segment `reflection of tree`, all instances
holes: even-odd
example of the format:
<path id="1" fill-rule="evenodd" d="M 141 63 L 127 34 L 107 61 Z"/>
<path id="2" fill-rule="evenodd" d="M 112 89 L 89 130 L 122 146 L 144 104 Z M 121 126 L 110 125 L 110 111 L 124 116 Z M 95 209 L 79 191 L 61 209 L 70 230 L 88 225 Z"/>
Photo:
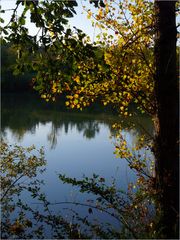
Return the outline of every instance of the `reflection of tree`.
<path id="1" fill-rule="evenodd" d="M 18 129 L 13 129 L 12 132 L 13 137 L 15 138 L 17 142 L 20 142 L 23 138 L 27 131 L 25 128 L 19 128 L 21 129 L 16 130 Z"/>
<path id="2" fill-rule="evenodd" d="M 1 129 L 2 127 L 2 135 L 5 136 L 7 128 L 10 129 L 14 137 L 18 142 L 22 139 L 27 131 L 34 133 L 39 123 L 45 124 L 51 122 L 52 124 L 50 132 L 47 137 L 49 142 L 50 142 L 51 148 L 55 148 L 57 141 L 57 137 L 58 133 L 64 129 L 65 133 L 68 133 L 69 129 L 76 128 L 79 133 L 83 133 L 83 136 L 89 139 L 94 138 L 99 131 L 99 124 L 105 124 L 110 130 L 112 134 L 114 130 L 111 127 L 113 123 L 122 120 L 117 116 L 113 116 L 111 112 L 104 114 L 104 109 L 99 109 L 99 113 L 97 110 L 97 105 L 95 109 L 96 110 L 94 115 L 93 110 L 94 109 L 90 109 L 91 114 L 86 111 L 82 112 L 68 111 L 63 108 L 59 102 L 51 105 L 43 102 L 37 101 L 37 97 L 32 95 L 26 96 L 11 95 L 9 96 L 2 96 L 2 113 L 1 117 L 2 121 Z M 135 122 L 136 124 L 134 128 L 136 134 L 144 132 L 141 125 L 145 127 L 147 131 L 152 132 L 152 126 L 149 118 L 145 116 L 141 116 L 137 115 L 137 116 L 131 118 L 130 122 Z M 129 123 L 129 119 L 122 123 L 122 127 L 124 128 L 128 127 Z M 138 121 L 142 124 L 137 124 Z"/>
<path id="3" fill-rule="evenodd" d="M 53 123 L 51 125 L 51 130 L 47 137 L 48 141 L 50 142 L 51 148 L 52 149 L 54 149 L 56 146 L 57 142 L 58 128 L 57 129 Z"/>
<path id="4" fill-rule="evenodd" d="M 84 136 L 89 139 L 94 138 L 97 132 L 98 134 L 99 130 L 99 126 L 98 122 L 91 122 L 91 121 L 87 124 L 88 126 L 84 131 L 83 136 Z"/>

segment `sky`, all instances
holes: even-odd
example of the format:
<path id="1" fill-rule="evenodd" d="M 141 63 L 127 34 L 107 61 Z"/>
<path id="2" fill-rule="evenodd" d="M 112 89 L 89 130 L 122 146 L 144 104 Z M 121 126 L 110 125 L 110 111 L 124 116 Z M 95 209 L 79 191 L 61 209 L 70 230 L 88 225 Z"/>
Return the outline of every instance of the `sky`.
<path id="1" fill-rule="evenodd" d="M 79 6 L 75 8 L 75 9 L 77 13 L 73 18 L 69 18 L 69 24 L 71 27 L 75 26 L 80 29 L 84 32 L 89 36 L 90 36 L 92 43 L 95 37 L 100 31 L 99 29 L 92 27 L 91 21 L 88 19 L 87 18 L 85 13 L 83 14 L 82 15 L 83 9 L 81 3 L 81 1 L 77 1 Z M 3 10 L 12 9 L 15 7 L 16 0 L 0 0 L 1 4 Z M 0 16 L 5 20 L 5 23 L 7 23 L 10 19 L 12 12 L 13 11 L 6 11 L 5 13 Z M 28 21 L 28 26 L 30 34 L 35 35 L 37 32 L 37 30 L 33 24 Z"/>
<path id="2" fill-rule="evenodd" d="M 87 18 L 86 13 L 82 14 L 83 10 L 81 1 L 82 2 L 86 2 L 86 7 L 89 4 L 87 0 L 77 0 L 78 4 L 78 8 L 77 6 L 75 9 L 77 13 L 73 18 L 69 18 L 69 24 L 71 27 L 75 26 L 80 29 L 84 32 L 89 36 L 90 36 L 91 41 L 94 42 L 95 38 L 95 36 L 99 34 L 102 31 L 96 27 L 92 27 L 91 21 L 88 19 Z M 2 7 L 2 9 L 6 10 L 7 9 L 13 9 L 15 6 L 16 0 L 0 0 L 0 3 Z M 32 35 L 36 35 L 37 31 L 38 31 L 33 24 L 28 21 L 28 25 L 29 33 Z M 0 16 L 5 20 L 5 23 L 7 23 L 10 19 L 12 12 L 13 11 L 6 11 L 5 13 Z M 180 17 L 177 17 L 177 22 L 180 22 Z M 180 45 L 180 38 L 178 41 L 178 45 Z M 90 8 L 93 8 L 92 4 L 91 3 Z M 109 32 L 113 35 L 115 34 L 113 32 Z M 98 10 L 94 8 L 94 12 Z"/>

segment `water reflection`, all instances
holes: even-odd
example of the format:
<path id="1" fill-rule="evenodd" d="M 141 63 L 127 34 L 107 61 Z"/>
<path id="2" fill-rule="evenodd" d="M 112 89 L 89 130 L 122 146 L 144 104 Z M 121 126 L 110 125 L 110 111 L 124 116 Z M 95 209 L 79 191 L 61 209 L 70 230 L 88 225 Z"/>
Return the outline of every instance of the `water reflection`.
<path id="1" fill-rule="evenodd" d="M 45 146 L 45 157 L 47 160 L 46 172 L 43 173 L 44 185 L 41 190 L 45 193 L 49 202 L 54 203 L 62 201 L 71 202 L 76 200 L 80 202 L 86 201 L 90 196 L 86 194 L 81 194 L 77 188 L 75 189 L 60 182 L 57 175 L 60 173 L 72 177 L 79 179 L 84 175 L 90 178 L 94 172 L 107 181 L 107 185 L 112 183 L 112 176 L 117 178 L 117 186 L 124 190 L 134 176 L 129 170 L 127 162 L 115 158 L 113 153 L 114 147 L 110 140 L 108 139 L 109 135 L 115 133 L 111 125 L 121 120 L 123 129 L 123 133 L 126 137 L 127 141 L 131 145 L 135 144 L 138 139 L 138 135 L 145 131 L 152 133 L 152 125 L 150 120 L 147 116 L 137 115 L 129 121 L 136 123 L 132 129 L 127 128 L 131 123 L 125 119 L 124 121 L 107 109 L 103 109 L 94 104 L 93 108 L 80 112 L 66 110 L 60 102 L 51 105 L 40 101 L 37 96 L 16 95 L 2 96 L 2 110 L 1 115 L 2 123 L 1 128 L 3 137 L 7 139 L 10 144 L 15 143 L 24 146 L 29 146 L 34 143 L 37 148 L 41 146 Z M 30 207 L 33 201 L 33 199 L 25 195 L 24 198 Z M 62 207 L 55 205 L 57 207 L 52 209 L 53 213 L 57 215 Z M 81 214 L 86 215 L 88 211 L 81 208 L 77 209 Z M 104 216 L 94 215 L 92 217 L 97 217 L 104 221 Z M 51 238 L 51 234 L 47 237 Z"/>
<path id="2" fill-rule="evenodd" d="M 128 127 L 128 125 L 132 123 L 126 120 L 123 123 L 117 115 L 112 115 L 112 112 L 107 110 L 106 114 L 104 113 L 105 109 L 95 106 L 90 109 L 81 112 L 71 111 L 66 110 L 61 102 L 50 104 L 41 101 L 37 96 L 27 95 L 2 95 L 1 113 L 1 128 L 2 136 L 6 137 L 8 128 L 10 130 L 13 137 L 16 142 L 22 142 L 25 134 L 29 133 L 33 135 L 38 128 L 40 123 L 44 125 L 51 123 L 46 137 L 52 150 L 55 148 L 63 130 L 66 134 L 74 128 L 80 133 L 82 133 L 83 137 L 87 139 L 93 139 L 99 133 L 100 129 L 100 124 L 106 126 L 113 135 L 112 123 L 120 121 L 124 128 Z M 134 130 L 131 130 L 132 136 L 134 135 L 134 141 L 136 135 L 145 132 L 152 133 L 152 125 L 150 119 L 146 116 L 137 115 L 129 120 L 135 124 Z"/>

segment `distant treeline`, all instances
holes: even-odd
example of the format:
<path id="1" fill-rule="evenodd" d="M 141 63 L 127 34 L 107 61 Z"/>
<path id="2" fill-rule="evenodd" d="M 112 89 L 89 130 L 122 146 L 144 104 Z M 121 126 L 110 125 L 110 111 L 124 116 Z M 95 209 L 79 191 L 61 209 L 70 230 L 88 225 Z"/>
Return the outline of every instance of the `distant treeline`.
<path id="1" fill-rule="evenodd" d="M 32 81 L 32 77 L 35 76 L 35 72 L 27 72 L 21 75 L 14 75 L 13 72 L 13 67 L 16 61 L 16 54 L 17 56 L 16 50 L 13 49 L 11 43 L 7 43 L 3 42 L 2 44 L 1 42 L 1 91 L 4 92 L 18 92 L 33 91 Z"/>
<path id="2" fill-rule="evenodd" d="M 1 41 L 1 91 L 4 92 L 30 92 L 34 92 L 33 88 L 32 79 L 35 75 L 36 77 L 36 72 L 26 72 L 20 75 L 16 75 L 12 72 L 14 72 L 14 66 L 16 62 L 17 52 L 12 46 L 12 44 L 8 42 Z M 180 53 L 180 48 L 178 45 L 177 48 L 177 55 L 179 56 L 179 55 Z M 179 57 L 177 59 L 178 62 L 177 65 L 179 68 Z M 178 70 L 178 74 L 180 77 L 179 73 L 179 69 Z"/>

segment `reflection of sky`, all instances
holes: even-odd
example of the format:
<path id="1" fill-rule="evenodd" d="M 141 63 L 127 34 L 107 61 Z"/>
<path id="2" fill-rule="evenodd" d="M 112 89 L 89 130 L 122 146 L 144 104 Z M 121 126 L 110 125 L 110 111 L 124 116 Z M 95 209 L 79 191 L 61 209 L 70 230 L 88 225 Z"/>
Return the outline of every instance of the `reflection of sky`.
<path id="1" fill-rule="evenodd" d="M 94 138 L 88 139 L 83 136 L 83 131 L 79 132 L 75 126 L 69 129 L 68 133 L 66 133 L 64 127 L 58 132 L 57 136 L 57 143 L 54 149 L 51 149 L 48 140 L 47 136 L 50 131 L 52 123 L 48 123 L 44 124 L 39 123 L 36 128 L 34 134 L 30 132 L 25 133 L 24 136 L 19 143 L 24 146 L 29 146 L 33 144 L 38 148 L 44 146 L 46 154 L 46 158 L 48 161 L 48 168 L 46 174 L 48 178 L 48 183 L 53 186 L 57 179 L 57 177 L 53 174 L 56 172 L 66 173 L 68 176 L 77 177 L 82 177 L 84 174 L 90 176 L 94 173 L 96 173 L 110 180 L 112 175 L 113 177 L 116 173 L 118 167 L 119 169 L 117 176 L 118 178 L 120 176 L 118 174 L 123 175 L 121 182 L 126 185 L 128 179 L 126 178 L 127 170 L 127 165 L 125 161 L 115 158 L 113 153 L 114 147 L 109 138 L 110 132 L 109 127 L 104 124 L 99 124 L 99 128 L 100 130 L 98 134 L 96 134 Z M 6 132 L 6 138 L 10 143 L 14 143 L 15 138 L 9 128 Z"/>
<path id="2" fill-rule="evenodd" d="M 16 96 L 2 98 L 3 111 L 2 112 L 2 128 L 3 136 L 12 144 L 16 143 L 26 147 L 34 144 L 38 149 L 43 145 L 45 152 L 45 158 L 47 161 L 47 169 L 42 176 L 37 175 L 40 179 L 44 178 L 45 184 L 41 190 L 46 193 L 47 198 L 51 203 L 69 201 L 74 201 L 87 203 L 87 199 L 94 199 L 94 196 L 79 192 L 78 188 L 67 184 L 63 184 L 58 178 L 58 174 L 66 174 L 66 176 L 82 179 L 83 175 L 92 177 L 93 173 L 97 174 L 101 177 L 105 178 L 108 185 L 112 184 L 112 177 L 116 178 L 116 185 L 121 189 L 126 190 L 128 184 L 135 179 L 135 174 L 129 168 L 126 160 L 117 158 L 113 154 L 114 149 L 113 140 L 108 137 L 115 132 L 110 128 L 112 124 L 118 121 L 119 118 L 109 113 L 100 114 L 93 111 L 85 113 L 61 112 L 61 110 L 48 110 L 42 105 L 36 105 L 36 100 L 31 95 L 30 99 Z M 136 141 L 137 135 L 141 132 L 139 128 L 133 130 L 127 131 L 127 127 L 125 123 L 123 133 L 131 147 Z M 50 208 L 58 214 L 60 209 L 72 207 L 72 205 L 62 204 L 64 205 L 55 205 Z M 112 223 L 112 219 L 99 213 L 94 213 L 91 217 L 99 217 L 103 222 L 108 220 Z M 23 194 L 23 198 L 30 204 L 37 203 L 37 199 L 31 199 L 28 194 Z M 149 123 L 144 115 L 139 119 L 144 127 L 145 126 L 149 129 Z M 81 214 L 88 214 L 87 208 L 73 206 L 73 209 L 79 210 Z M 40 208 L 42 207 L 36 204 L 32 206 Z"/>
<path id="3" fill-rule="evenodd" d="M 67 184 L 63 184 L 58 178 L 58 174 L 66 174 L 66 176 L 82 179 L 83 175 L 90 177 L 95 173 L 104 178 L 109 186 L 112 182 L 112 177 L 116 178 L 116 184 L 118 188 L 126 190 L 127 184 L 131 182 L 135 178 L 135 174 L 128 167 L 126 160 L 117 158 L 113 155 L 114 147 L 114 139 L 108 139 L 111 133 L 114 137 L 115 132 L 111 128 L 112 124 L 121 120 L 110 112 L 105 113 L 103 109 L 99 108 L 98 112 L 93 110 L 86 112 L 76 112 L 62 111 L 61 107 L 57 108 L 49 107 L 39 104 L 37 105 L 38 100 L 29 96 L 21 96 L 13 95 L 2 97 L 2 132 L 6 139 L 12 144 L 16 143 L 26 147 L 34 144 L 38 149 L 44 145 L 45 157 L 47 161 L 47 171 L 37 178 L 44 179 L 45 183 L 41 190 L 46 193 L 48 199 L 51 203 L 69 201 L 74 201 L 87 203 L 87 199 L 96 198 L 85 193 L 80 193 L 78 188 Z M 124 128 L 123 133 L 125 135 L 129 145 L 133 145 L 137 137 L 142 132 L 139 126 L 133 130 L 127 131 L 128 122 L 122 126 Z M 151 125 L 146 116 L 139 116 L 131 121 L 139 122 L 151 132 Z M 51 209 L 57 213 L 65 207 L 72 207 L 72 205 L 54 205 Z M 99 217 L 103 222 L 109 220 L 110 223 L 113 221 L 106 216 L 95 213 L 91 217 Z M 26 193 L 23 197 L 30 205 L 37 202 L 39 200 L 30 198 Z M 83 214 L 87 214 L 87 208 L 73 206 Z M 35 204 L 34 207 L 41 207 Z"/>
<path id="4" fill-rule="evenodd" d="M 39 178 L 44 179 L 45 185 L 41 188 L 46 194 L 49 201 L 53 203 L 56 202 L 69 201 L 86 202 L 87 199 L 94 199 L 93 196 L 85 193 L 81 194 L 78 189 L 70 185 L 64 184 L 58 179 L 58 174 L 65 174 L 70 177 L 74 177 L 81 179 L 85 175 L 91 178 L 94 172 L 107 180 L 107 184 L 111 184 L 112 177 L 116 178 L 117 184 L 120 188 L 125 189 L 128 183 L 134 179 L 134 174 L 129 170 L 127 162 L 125 160 L 116 158 L 113 153 L 114 147 L 109 137 L 110 133 L 109 126 L 103 123 L 99 123 L 99 132 L 93 137 L 95 138 L 88 139 L 83 135 L 83 131 L 78 131 L 76 124 L 68 129 L 67 133 L 64 126 L 58 130 L 57 141 L 55 148 L 51 148 L 47 137 L 52 127 L 52 123 L 49 122 L 45 124 L 39 123 L 36 127 L 34 133 L 27 131 L 24 135 L 19 144 L 25 146 L 29 146 L 33 144 L 38 148 L 44 145 L 45 153 L 45 157 L 47 161 L 47 171 Z M 7 141 L 13 144 L 15 141 L 13 134 L 9 128 L 5 129 Z M 95 211 L 95 216 L 93 215 L 89 217 L 97 217 L 103 221 L 113 221 L 106 216 L 105 220 L 103 214 Z M 72 207 L 68 205 L 55 205 L 55 207 L 52 206 L 51 209 L 56 212 L 65 207 Z M 73 207 L 77 210 L 82 214 L 87 214 L 87 208 Z M 28 195 L 25 195 L 27 199 L 30 203 L 37 202 L 36 200 L 29 199 Z M 131 139 L 130 134 L 128 134 L 129 141 Z"/>

